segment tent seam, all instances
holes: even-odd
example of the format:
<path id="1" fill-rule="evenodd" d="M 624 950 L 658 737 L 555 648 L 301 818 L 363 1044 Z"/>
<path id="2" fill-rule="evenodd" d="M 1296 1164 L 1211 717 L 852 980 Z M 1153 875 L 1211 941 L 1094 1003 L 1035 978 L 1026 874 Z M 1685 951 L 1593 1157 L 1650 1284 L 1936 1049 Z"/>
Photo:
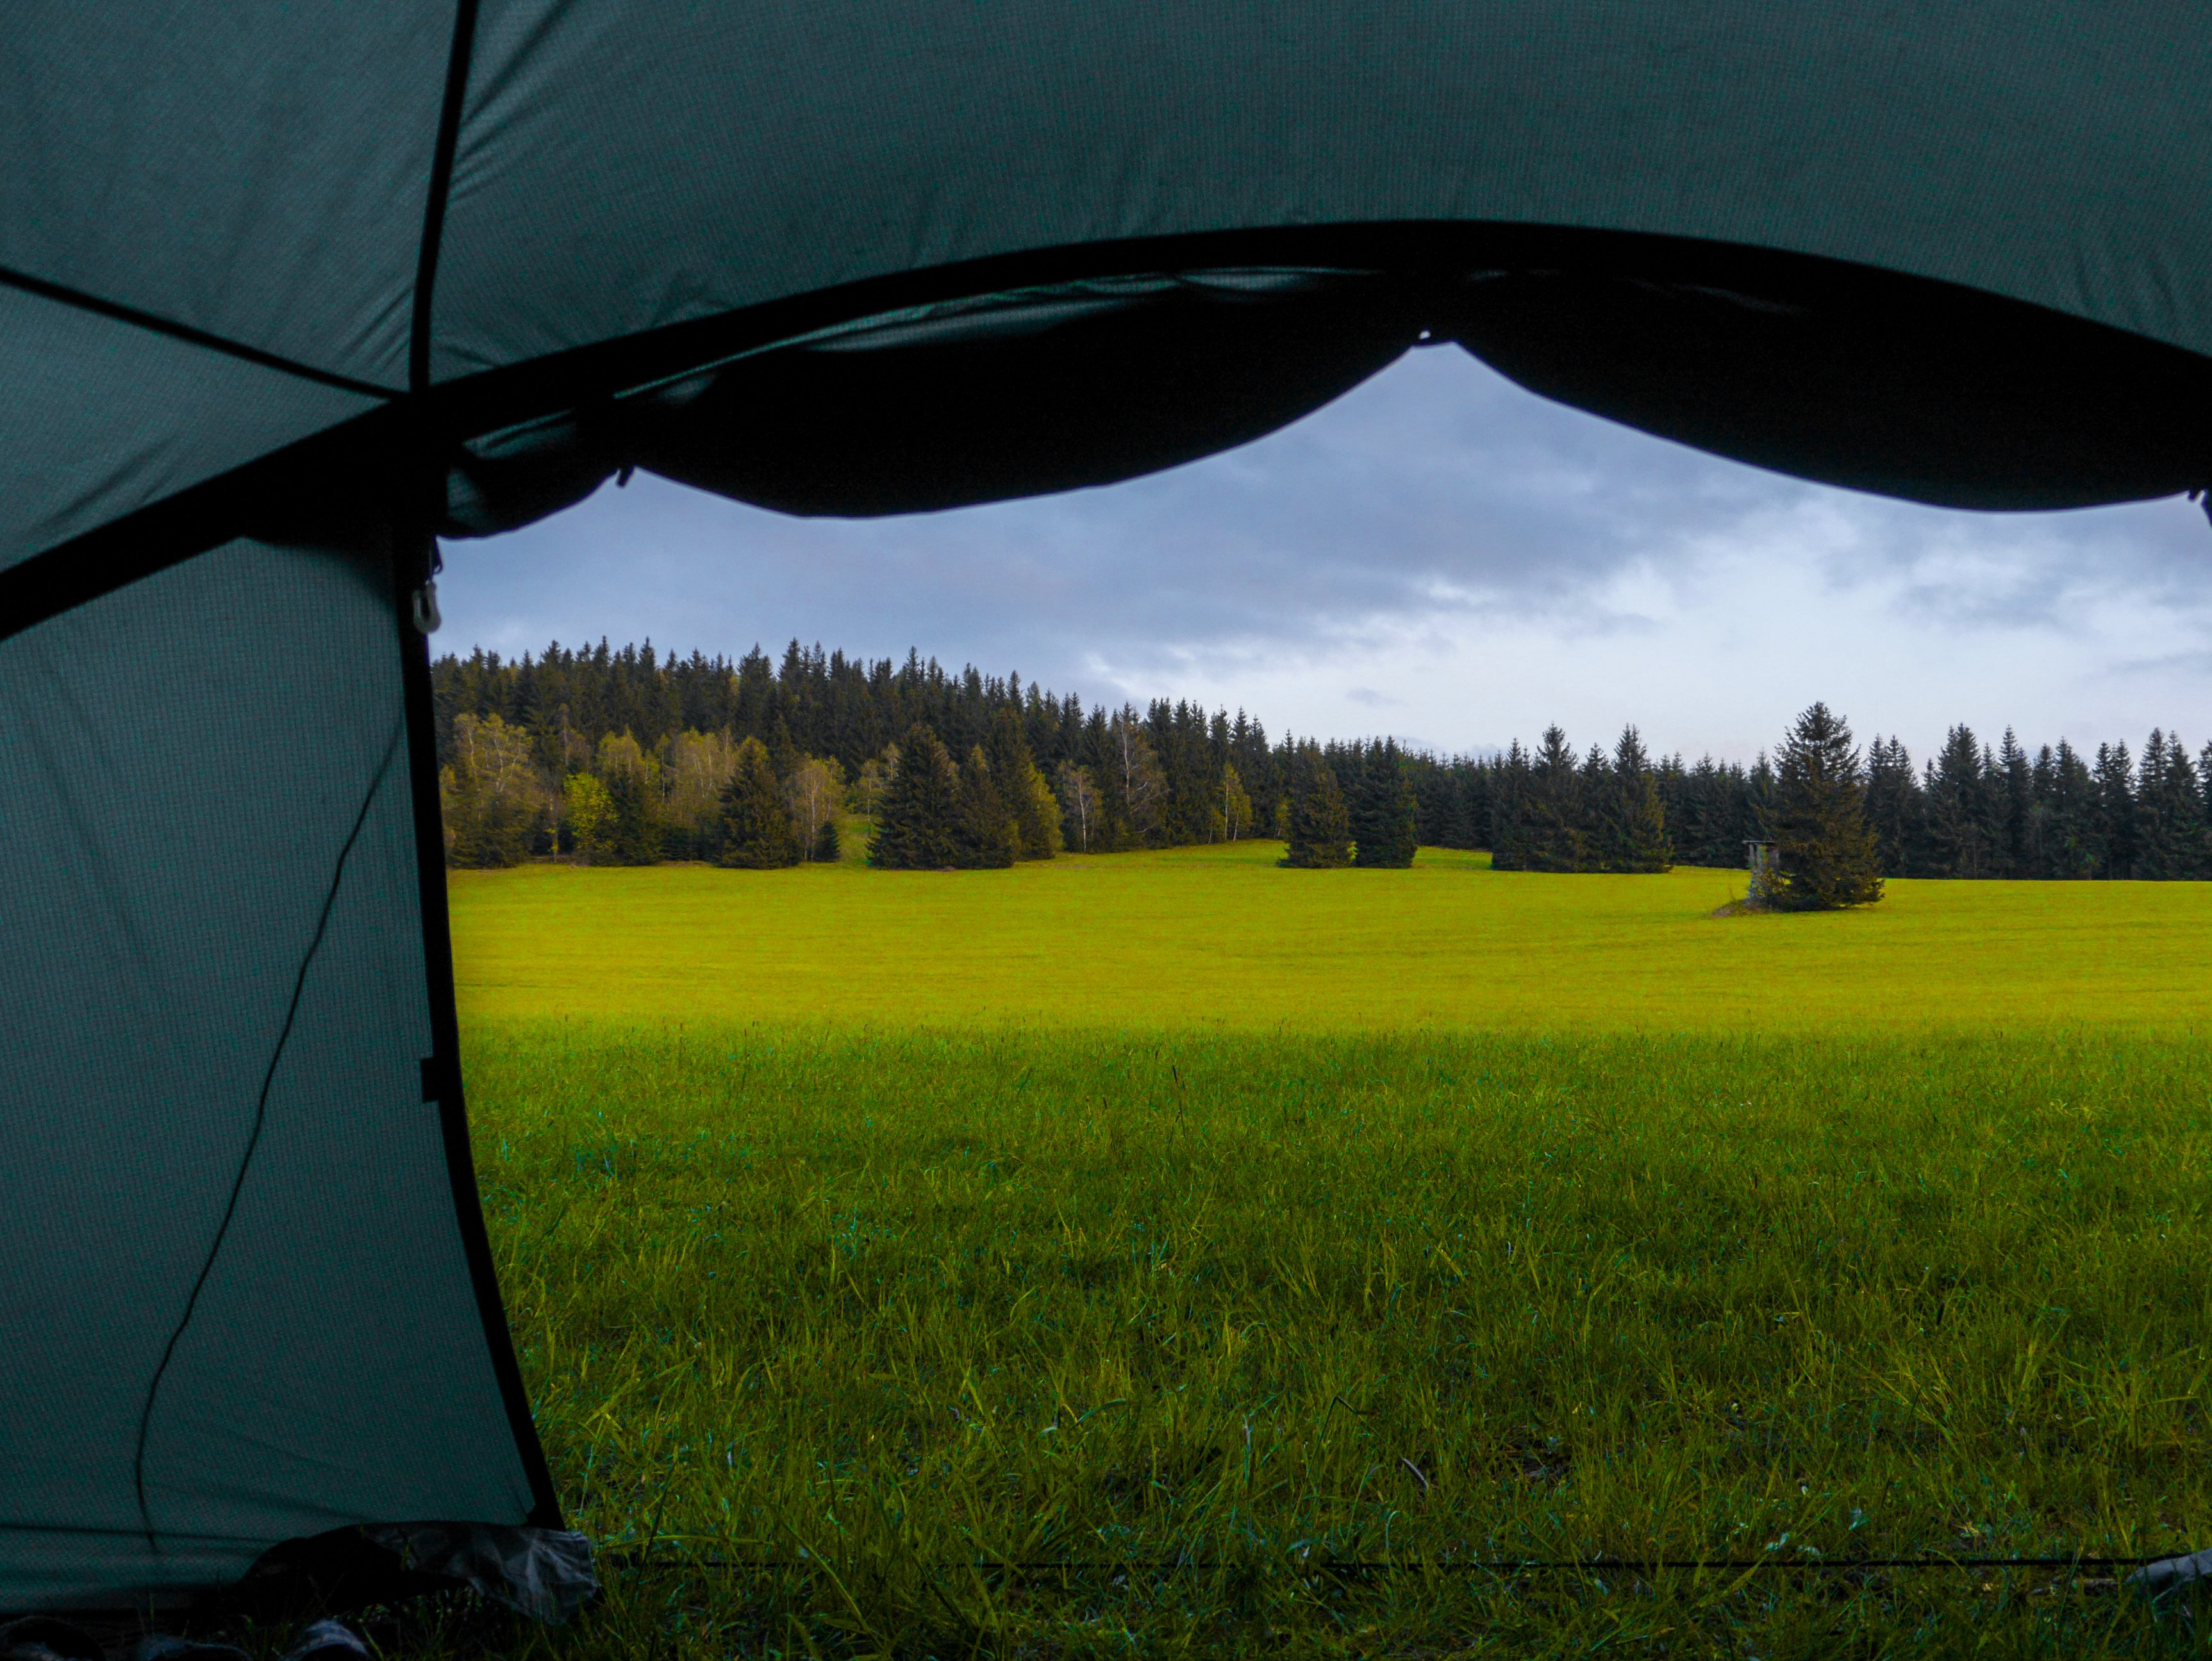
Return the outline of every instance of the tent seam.
<path id="1" fill-rule="evenodd" d="M 408 372 L 410 392 L 418 396 L 429 390 L 433 312 L 435 283 L 477 17 L 477 0 L 457 0 L 454 29 L 425 201 L 424 217 L 419 243 L 410 330 Z"/>
<path id="2" fill-rule="evenodd" d="M 139 1423 L 133 1466 L 134 1484 L 142 1530 L 149 1551 L 158 1555 L 160 1548 L 146 1494 L 146 1461 L 151 1422 L 161 1386 L 181 1339 L 189 1325 L 235 1215 L 246 1179 L 265 1127 L 270 1092 L 295 1025 L 310 970 L 323 943 L 347 865 L 371 809 L 390 773 L 404 726 L 395 727 L 342 848 L 316 925 L 297 972 L 289 1004 L 258 1093 L 253 1121 L 222 1215 L 181 1314 L 149 1382 Z"/>
<path id="3" fill-rule="evenodd" d="M 187 324 L 9 268 L 0 267 L 0 284 L 48 300 L 330 388 L 388 402 L 402 396 L 399 391 L 325 370 Z"/>

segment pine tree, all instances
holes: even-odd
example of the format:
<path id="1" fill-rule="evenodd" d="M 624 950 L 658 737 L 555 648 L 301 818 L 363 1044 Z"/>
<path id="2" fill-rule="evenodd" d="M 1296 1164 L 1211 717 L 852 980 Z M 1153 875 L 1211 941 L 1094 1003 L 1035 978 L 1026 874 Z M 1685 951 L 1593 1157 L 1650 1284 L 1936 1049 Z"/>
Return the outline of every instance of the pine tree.
<path id="1" fill-rule="evenodd" d="M 2098 825 L 2095 780 L 2084 761 L 2063 737 L 2054 751 L 2047 803 L 2047 821 L 2045 835 L 2047 874 L 2059 878 L 2089 878 L 2096 876 L 2106 858 Z"/>
<path id="2" fill-rule="evenodd" d="M 836 864 L 842 858 L 842 845 L 836 821 L 833 817 L 824 819 L 818 827 L 808 852 L 808 858 L 817 863 Z"/>
<path id="3" fill-rule="evenodd" d="M 962 802 L 959 774 L 941 743 L 928 727 L 918 724 L 911 728 L 900 748 L 897 767 L 884 790 L 878 813 L 878 825 L 870 847 L 868 864 L 882 869 L 949 870 L 959 863 L 955 832 Z"/>
<path id="4" fill-rule="evenodd" d="M 1352 802 L 1347 804 L 1348 827 L 1356 846 L 1353 864 L 1364 869 L 1406 869 L 1413 864 L 1418 844 L 1418 801 L 1414 787 L 1395 739 L 1372 743 L 1358 765 Z"/>
<path id="5" fill-rule="evenodd" d="M 991 778 L 1012 819 L 1018 859 L 1028 860 L 1052 858 L 1061 848 L 1060 806 L 1034 762 L 1019 712 L 1010 705 L 1001 707 L 994 717 L 987 756 Z"/>
<path id="6" fill-rule="evenodd" d="M 2011 727 L 2006 727 L 1990 776 L 1997 845 L 1997 874 L 2008 878 L 2021 878 L 2033 874 L 2034 797 L 2029 760 Z"/>
<path id="7" fill-rule="evenodd" d="M 2135 852 L 2135 808 L 2134 762 L 2126 744 L 2100 744 L 2094 774 L 2096 791 L 2098 830 L 2105 857 L 2097 875 L 2110 879 L 2124 879 L 2132 875 Z"/>
<path id="8" fill-rule="evenodd" d="M 1924 807 L 1919 784 L 1907 748 L 1895 736 L 1886 741 L 1877 737 L 1869 749 L 1868 762 L 1867 818 L 1875 834 L 1878 867 L 1887 876 L 1917 875 L 1925 835 Z"/>
<path id="9" fill-rule="evenodd" d="M 1520 797 L 1520 818 L 1515 838 L 1520 870 L 1569 873 L 1589 869 L 1582 816 L 1581 772 L 1563 730 L 1553 724 L 1544 732 L 1541 746 L 1533 758 L 1525 788 Z"/>
<path id="10" fill-rule="evenodd" d="M 758 739 L 748 737 L 737 747 L 732 775 L 720 797 L 720 845 L 715 863 L 725 866 L 750 869 L 771 869 L 799 864 L 803 853 L 771 765 L 768 750 Z"/>
<path id="11" fill-rule="evenodd" d="M 980 744 L 972 748 L 959 773 L 958 812 L 956 821 L 956 865 L 963 869 L 999 869 L 1011 866 L 1016 860 L 1019 840 L 1012 812 L 993 778 L 989 763 Z"/>
<path id="12" fill-rule="evenodd" d="M 2155 880 L 2193 880 L 2207 876 L 2207 839 L 2199 779 L 2187 748 L 2179 737 L 2154 730 L 2143 755 L 2137 791 L 2137 876 Z"/>
<path id="13" fill-rule="evenodd" d="M 1795 910 L 1829 909 L 1877 902 L 1883 894 L 1873 832 L 1864 821 L 1865 781 L 1847 724 L 1818 701 L 1799 716 L 1784 743 L 1777 779 L 1776 851 L 1783 874 L 1778 899 L 1784 908 Z"/>
<path id="14" fill-rule="evenodd" d="M 1488 836 L 1493 871 L 1528 870 L 1524 845 L 1528 797 L 1533 785 L 1529 756 L 1516 738 L 1494 766 L 1489 790 Z"/>
<path id="15" fill-rule="evenodd" d="M 1638 730 L 1632 724 L 1624 729 L 1604 779 L 1605 805 L 1596 825 L 1598 868 L 1613 873 L 1662 874 L 1672 868 L 1674 855 L 1656 779 Z"/>
<path id="16" fill-rule="evenodd" d="M 1927 804 L 1928 875 L 1973 879 L 1992 876 L 1996 852 L 1991 837 L 1989 783 L 1984 766 L 1985 749 L 1963 723 L 1949 729 L 1944 747 L 1926 773 L 1923 788 Z"/>
<path id="17" fill-rule="evenodd" d="M 1334 773 L 1316 744 L 1308 740 L 1294 755 L 1286 854 L 1279 863 L 1285 867 L 1316 869 L 1343 867 L 1350 863 L 1350 825 L 1347 808 Z"/>

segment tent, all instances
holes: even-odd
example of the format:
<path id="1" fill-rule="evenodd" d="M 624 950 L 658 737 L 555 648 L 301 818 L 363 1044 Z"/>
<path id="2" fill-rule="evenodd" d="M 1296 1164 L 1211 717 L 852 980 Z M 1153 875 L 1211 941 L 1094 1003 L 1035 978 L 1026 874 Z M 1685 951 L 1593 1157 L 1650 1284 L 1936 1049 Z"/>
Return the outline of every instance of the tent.
<path id="1" fill-rule="evenodd" d="M 470 1167 L 444 905 L 427 655 L 438 536 L 480 536 L 558 509 L 631 465 L 799 514 L 907 512 L 1117 479 L 1234 445 L 1314 409 L 1419 343 L 1458 343 L 1533 390 L 1762 466 L 1933 503 L 2019 510 L 2155 496 L 2212 482 L 2212 23 L 2195 9 L 2054 0 L 1395 0 L 1209 7 L 1159 0 L 872 0 L 690 7 L 669 0 L 200 1 L 99 9 L 33 0 L 11 10 L 0 76 L 0 1610 L 110 1606 L 232 1584 L 301 1540 L 416 1540 L 430 1524 L 554 1531 L 561 1519 L 507 1331 Z"/>

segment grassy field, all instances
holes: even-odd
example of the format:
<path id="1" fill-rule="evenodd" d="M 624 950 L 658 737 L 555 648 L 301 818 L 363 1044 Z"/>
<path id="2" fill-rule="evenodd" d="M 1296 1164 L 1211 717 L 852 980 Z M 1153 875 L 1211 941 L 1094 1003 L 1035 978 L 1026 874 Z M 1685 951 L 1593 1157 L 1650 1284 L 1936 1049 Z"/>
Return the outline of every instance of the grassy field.
<path id="1" fill-rule="evenodd" d="M 1283 1031 L 1885 1032 L 2085 1027 L 2166 1031 L 2212 1023 L 2212 884 L 1893 882 L 1883 903 L 1864 911 L 1800 917 L 1709 915 L 1742 890 L 1741 873 L 1686 869 L 1659 877 L 1492 873 L 1486 856 L 1425 851 L 1409 872 L 1278 870 L 1280 844 L 1262 842 L 1153 854 L 1072 858 L 987 873 L 871 872 L 855 862 L 756 874 L 691 866 L 594 870 L 553 865 L 452 877 L 463 1018 L 492 1022 L 546 1015 L 659 1027 L 672 1021 L 1078 1028 L 1150 1031 L 1201 1026 Z"/>
<path id="2" fill-rule="evenodd" d="M 2212 1123 L 2212 894 L 2199 886 L 1899 884 L 1876 911 L 1840 917 L 1711 918 L 1739 878 L 1517 877 L 1449 855 L 1401 873 L 1282 873 L 1265 845 L 958 875 L 537 869 L 453 880 L 479 1173 L 538 1419 L 574 1525 L 655 1566 L 616 1569 L 609 1601 L 578 1633 L 526 1640 L 568 1654 L 1832 1654 L 2196 1653 L 2203 1622 L 2158 1619 L 2095 1570 L 1812 1569 L 1896 1557 L 2141 1556 L 2212 1543 L 2206 1131 Z M 1784 1569 L 1621 1570 L 1607 1558 L 1791 1565 Z"/>

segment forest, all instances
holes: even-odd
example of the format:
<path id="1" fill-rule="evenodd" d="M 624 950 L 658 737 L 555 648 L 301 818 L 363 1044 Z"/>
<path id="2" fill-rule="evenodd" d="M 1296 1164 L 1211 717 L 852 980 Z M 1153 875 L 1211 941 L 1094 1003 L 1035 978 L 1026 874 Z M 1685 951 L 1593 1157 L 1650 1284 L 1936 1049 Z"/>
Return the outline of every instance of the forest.
<path id="1" fill-rule="evenodd" d="M 789 645 L 777 664 L 757 647 L 736 661 L 601 643 L 581 652 L 555 645 L 512 661 L 480 651 L 433 664 L 449 864 L 491 867 L 554 854 L 615 864 L 686 859 L 770 864 L 837 857 L 847 815 L 886 820 L 876 864 L 997 864 L 1066 850 L 1099 853 L 1272 835 L 1287 842 L 1286 864 L 1403 865 L 1416 845 L 1490 851 L 1500 869 L 1659 871 L 1674 864 L 1743 868 L 1748 846 L 1774 835 L 1778 773 L 1765 754 L 1749 764 L 1650 755 L 1632 725 L 1611 746 L 1577 751 L 1558 727 L 1499 755 L 1440 756 L 1378 740 L 1273 739 L 1255 718 L 1166 700 L 1111 708 L 968 666 L 956 675 L 912 651 L 902 664 Z M 2212 743 L 2194 756 L 2179 736 L 2154 729 L 2137 755 L 2117 741 L 2081 751 L 2063 739 L 2029 753 L 2008 728 L 1995 747 L 1957 724 L 1937 755 L 1918 766 L 1896 737 L 1868 743 L 1856 777 L 1881 876 L 1972 878 L 2212 878 Z M 900 763 L 921 738 L 933 784 Z"/>

